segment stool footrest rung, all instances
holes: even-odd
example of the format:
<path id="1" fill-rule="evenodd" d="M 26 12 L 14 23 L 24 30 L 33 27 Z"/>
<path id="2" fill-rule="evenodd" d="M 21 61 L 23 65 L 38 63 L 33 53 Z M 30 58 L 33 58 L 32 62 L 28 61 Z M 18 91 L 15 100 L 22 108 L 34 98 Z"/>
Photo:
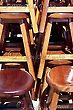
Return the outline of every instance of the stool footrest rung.
<path id="1" fill-rule="evenodd" d="M 26 56 L 0 56 L 0 62 L 27 62 L 27 60 Z"/>
<path id="2" fill-rule="evenodd" d="M 73 54 L 51 54 L 46 56 L 46 60 L 62 60 L 67 59 L 65 60 L 69 59 L 67 60 L 73 60 Z"/>

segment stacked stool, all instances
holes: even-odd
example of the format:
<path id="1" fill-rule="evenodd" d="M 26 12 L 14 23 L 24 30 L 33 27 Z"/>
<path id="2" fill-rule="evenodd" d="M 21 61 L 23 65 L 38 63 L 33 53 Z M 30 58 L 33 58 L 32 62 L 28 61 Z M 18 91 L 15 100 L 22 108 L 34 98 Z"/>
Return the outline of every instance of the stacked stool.
<path id="1" fill-rule="evenodd" d="M 23 42 L 23 46 L 25 50 L 24 53 L 26 55 L 26 58 L 22 58 L 24 57 L 25 57 L 25 56 L 17 55 L 9 57 L 5 55 L 6 56 L 0 56 L 4 63 L 5 63 L 7 59 L 8 64 L 9 63 L 11 62 L 12 63 L 16 63 L 16 66 L 19 64 L 15 62 L 27 62 L 28 66 L 28 69 L 29 73 L 20 67 L 19 67 L 20 69 L 16 68 L 18 67 L 15 68 L 10 67 L 10 64 L 9 67 L 11 68 L 5 68 L 0 70 L 1 75 L 0 78 L 1 78 L 0 83 L 0 98 L 2 103 L 9 101 L 11 102 L 12 101 L 16 101 L 13 99 L 18 99 L 15 97 L 19 97 L 19 99 L 17 101 L 21 102 L 21 107 L 22 105 L 23 110 L 30 110 L 35 109 L 30 105 L 31 99 L 29 90 L 30 92 L 31 90 L 34 86 L 35 75 L 33 65 L 32 58 L 30 50 L 29 41 L 28 39 L 29 35 L 28 26 L 29 28 L 27 20 L 29 18 L 27 14 L 23 13 L 9 12 L 1 12 L 0 15 L 0 47 L 1 51 L 3 48 L 5 37 L 4 30 L 6 29 L 5 25 L 9 23 L 19 23 L 21 31 Z M 35 12 L 33 11 L 30 15 Z M 10 58 L 11 60 L 8 59 Z M 34 16 L 34 14 L 32 15 Z M 34 17 L 32 18 L 34 19 Z M 3 60 L 4 59 L 6 60 Z M 16 60 L 17 59 L 19 60 Z"/>
<path id="2" fill-rule="evenodd" d="M 22 13 L 1 13 L 0 16 L 1 21 L 0 22 L 0 45 L 2 46 L 4 42 L 3 29 L 5 28 L 3 28 L 5 23 L 19 23 L 20 25 L 22 36 L 24 46 L 26 57 L 27 55 L 27 60 L 29 71 L 30 73 L 34 74 L 33 77 L 35 78 L 34 70 L 33 67 L 32 59 L 30 51 L 29 43 L 27 34 L 28 32 L 26 27 L 27 21 L 28 16 L 26 14 Z"/>
<path id="3" fill-rule="evenodd" d="M 49 42 L 51 35 L 52 26 L 54 22 L 56 23 L 60 22 L 60 23 L 64 22 L 63 23 L 65 22 L 69 24 L 70 31 L 70 35 L 72 42 L 70 44 L 72 45 L 70 46 L 72 50 L 73 42 L 73 14 L 71 13 L 67 13 L 69 12 L 65 13 L 65 12 L 61 13 L 57 12 L 53 12 L 53 9 L 50 15 L 49 11 L 48 13 L 48 8 L 49 0 L 45 0 L 43 4 L 42 17 L 40 27 L 40 33 L 43 34 L 44 38 L 42 49 L 42 51 L 40 57 L 40 62 L 39 66 L 38 73 L 37 77 L 42 80 L 44 69 L 45 65 L 45 61 L 48 60 L 57 60 L 55 61 L 59 60 L 70 59 L 70 56 L 69 59 L 65 53 L 65 56 L 59 54 L 55 55 L 56 54 L 52 55 L 47 53 Z M 51 108 L 50 106 L 50 110 L 55 110 L 56 108 L 57 107 L 53 107 Z M 52 62 L 48 65 L 52 65 L 50 64 L 54 62 Z M 41 38 L 40 35 L 39 38 Z M 60 68 L 61 70 L 61 67 Z"/>
<path id="4" fill-rule="evenodd" d="M 33 83 L 34 81 L 31 75 L 33 73 L 31 72 L 30 72 L 31 74 L 30 74 L 23 69 L 23 70 L 13 68 L 11 69 L 7 68 L 9 69 L 4 69 L 0 70 L 1 80 L 0 79 L 1 84 L 0 89 L 1 87 L 0 91 L 0 95 L 1 99 L 2 102 L 2 99 L 5 99 L 5 101 L 10 99 L 12 100 L 15 96 L 19 96 L 19 101 L 21 98 L 21 105 L 23 105 L 23 109 L 25 109 L 29 110 L 30 108 L 28 103 L 29 103 L 27 99 L 26 94 L 27 92 L 29 95 L 29 92 L 33 86 Z M 2 33 L 3 33 L 3 28 L 5 23 L 19 23 L 20 25 L 21 30 L 23 38 L 24 47 L 26 56 L 31 56 L 30 52 L 29 44 L 28 41 L 26 28 L 27 20 L 25 20 L 29 17 L 26 14 L 22 13 L 1 13 L 0 16 L 0 39 L 1 37 L 0 42 L 1 46 L 3 45 L 4 41 L 4 37 Z M 27 62 L 30 63 L 30 61 L 28 60 L 31 60 L 32 62 L 31 58 L 28 58 Z M 29 64 L 29 68 L 31 68 L 30 65 L 31 64 Z M 30 71 L 33 69 L 29 69 L 29 72 Z M 29 54 L 30 54 L 30 55 L 26 55 Z M 31 66 L 33 67 L 32 64 Z M 5 57 L 4 55 L 3 57 Z M 25 83 L 26 81 L 26 85 Z M 25 97 L 24 96 L 25 93 Z M 26 97 L 26 99 L 24 98 Z M 32 110 L 32 108 L 30 109 Z M 4 100 L 3 101 L 4 103 Z"/>
<path id="5" fill-rule="evenodd" d="M 4 103 L 9 101 L 10 102 L 16 102 L 21 104 L 21 108 L 23 108 L 23 110 L 32 110 L 34 109 L 31 103 L 31 106 L 30 104 L 31 98 L 27 98 L 30 97 L 29 92 L 33 86 L 34 81 L 32 76 L 26 71 L 23 69 L 24 70 L 20 69 L 17 69 L 13 68 L 15 69 L 11 69 L 7 68 L 9 69 L 4 69 L 0 70 L 0 99 L 1 103 Z M 19 98 L 16 98 L 17 97 Z"/>
<path id="6" fill-rule="evenodd" d="M 73 66 L 65 65 L 61 65 L 63 66 L 57 66 L 51 69 L 51 71 L 48 71 L 48 67 L 47 70 L 47 75 L 46 73 L 47 82 L 50 86 L 52 90 L 51 96 L 52 98 L 52 102 L 51 100 L 50 107 L 49 106 L 50 110 L 56 110 L 57 109 L 57 105 L 59 97 L 59 93 L 62 92 L 73 92 Z"/>

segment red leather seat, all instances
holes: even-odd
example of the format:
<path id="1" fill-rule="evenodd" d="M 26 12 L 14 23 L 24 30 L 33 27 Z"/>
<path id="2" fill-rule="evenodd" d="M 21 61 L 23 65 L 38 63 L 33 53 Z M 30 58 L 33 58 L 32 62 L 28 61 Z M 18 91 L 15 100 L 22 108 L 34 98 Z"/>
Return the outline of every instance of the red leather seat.
<path id="1" fill-rule="evenodd" d="M 27 71 L 19 69 L 4 69 L 0 70 L 0 97 L 5 96 L 6 97 L 7 96 L 22 95 L 30 90 L 31 90 L 31 89 L 33 85 L 33 81 L 34 81 L 32 77 Z"/>
<path id="2" fill-rule="evenodd" d="M 0 70 L 0 96 L 1 102 L 3 98 L 4 98 L 3 102 L 7 100 L 8 101 L 12 100 L 15 96 L 19 96 L 19 99 L 21 103 L 22 106 L 23 104 L 23 108 L 27 110 L 29 109 L 29 105 L 28 98 L 30 101 L 31 99 L 29 96 L 27 99 L 27 95 L 25 95 L 30 93 L 28 92 L 32 89 L 34 81 L 32 76 L 28 72 L 23 69 L 19 69 L 13 68 L 15 69 L 9 68 L 11 69 L 7 68 L 9 69 L 4 69 Z M 14 101 L 18 102 L 15 100 L 14 100 Z"/>

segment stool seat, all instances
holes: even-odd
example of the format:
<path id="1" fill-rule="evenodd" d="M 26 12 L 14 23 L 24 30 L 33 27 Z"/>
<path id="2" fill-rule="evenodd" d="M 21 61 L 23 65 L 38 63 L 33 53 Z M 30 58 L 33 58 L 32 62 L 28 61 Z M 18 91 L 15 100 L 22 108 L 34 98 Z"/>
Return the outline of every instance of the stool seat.
<path id="1" fill-rule="evenodd" d="M 21 20 L 25 18 L 29 18 L 28 17 L 25 13 L 0 13 L 0 19 L 8 19 L 6 20 L 11 19 L 17 19 L 15 20 L 20 19 Z"/>
<path id="2" fill-rule="evenodd" d="M 46 78 L 47 76 L 47 83 L 51 85 L 49 86 L 51 86 L 56 90 L 63 92 L 73 92 L 73 66 L 65 65 L 61 65 L 63 66 L 57 66 L 51 69 L 52 70 L 48 73 L 47 74 Z"/>
<path id="3" fill-rule="evenodd" d="M 52 60 L 54 61 L 49 61 L 48 64 L 51 65 L 61 65 L 72 64 L 72 62 L 68 60 Z"/>
<path id="4" fill-rule="evenodd" d="M 50 18 L 59 19 L 57 18 L 61 19 L 68 19 L 66 18 L 70 19 L 68 18 L 73 18 L 73 14 L 71 13 L 54 13 L 52 14 L 51 14 L 47 17 Z"/>
<path id="5" fill-rule="evenodd" d="M 13 68 L 15 69 L 9 68 L 11 69 L 7 68 L 9 69 L 4 69 L 0 70 L 0 97 L 4 97 L 8 96 L 6 97 L 17 95 L 22 95 L 29 91 L 29 89 L 30 91 L 33 85 L 34 80 L 33 79 L 31 75 L 32 74 L 30 74 L 26 71 L 23 69 L 17 69 Z"/>
<path id="6" fill-rule="evenodd" d="M 71 65 L 72 63 L 72 61 L 68 60 L 49 60 L 51 61 L 47 61 L 47 64 L 49 67 L 53 67 L 63 65 Z M 61 50 L 57 50 L 59 51 L 48 51 L 47 54 L 66 54 Z"/>

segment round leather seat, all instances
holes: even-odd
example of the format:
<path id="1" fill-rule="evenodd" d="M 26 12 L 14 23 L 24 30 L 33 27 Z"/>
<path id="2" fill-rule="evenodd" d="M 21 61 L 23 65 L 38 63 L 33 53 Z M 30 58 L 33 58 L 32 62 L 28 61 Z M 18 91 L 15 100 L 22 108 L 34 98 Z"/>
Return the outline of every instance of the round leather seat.
<path id="1" fill-rule="evenodd" d="M 29 18 L 28 17 L 26 14 L 22 13 L 0 13 L 0 19 L 8 19 L 6 20 L 10 19 L 14 19 L 12 20 L 16 19 L 20 19 L 21 20 L 25 18 Z"/>
<path id="2" fill-rule="evenodd" d="M 68 60 L 52 60 L 54 61 L 49 61 L 48 64 L 53 66 L 66 65 L 72 64 L 72 62 Z"/>
<path id="3" fill-rule="evenodd" d="M 68 19 L 66 18 L 70 19 L 68 18 L 73 18 L 73 14 L 71 13 L 54 13 L 52 14 L 51 14 L 47 17 L 49 18 L 53 18 L 58 19 L 56 18 L 61 19 Z"/>
<path id="4" fill-rule="evenodd" d="M 32 74 L 30 74 L 26 71 L 23 69 L 4 69 L 0 70 L 0 97 L 6 96 L 4 97 L 8 96 L 21 95 L 22 95 L 29 91 L 29 89 L 30 91 L 33 85 L 34 80 L 33 79 L 31 75 Z"/>
<path id="5" fill-rule="evenodd" d="M 51 69 L 52 70 L 48 73 L 47 74 L 46 78 L 47 76 L 47 83 L 55 89 L 55 90 L 59 91 L 63 92 L 61 91 L 66 92 L 73 92 L 73 66 L 65 65 L 61 66 L 57 66 Z"/>

